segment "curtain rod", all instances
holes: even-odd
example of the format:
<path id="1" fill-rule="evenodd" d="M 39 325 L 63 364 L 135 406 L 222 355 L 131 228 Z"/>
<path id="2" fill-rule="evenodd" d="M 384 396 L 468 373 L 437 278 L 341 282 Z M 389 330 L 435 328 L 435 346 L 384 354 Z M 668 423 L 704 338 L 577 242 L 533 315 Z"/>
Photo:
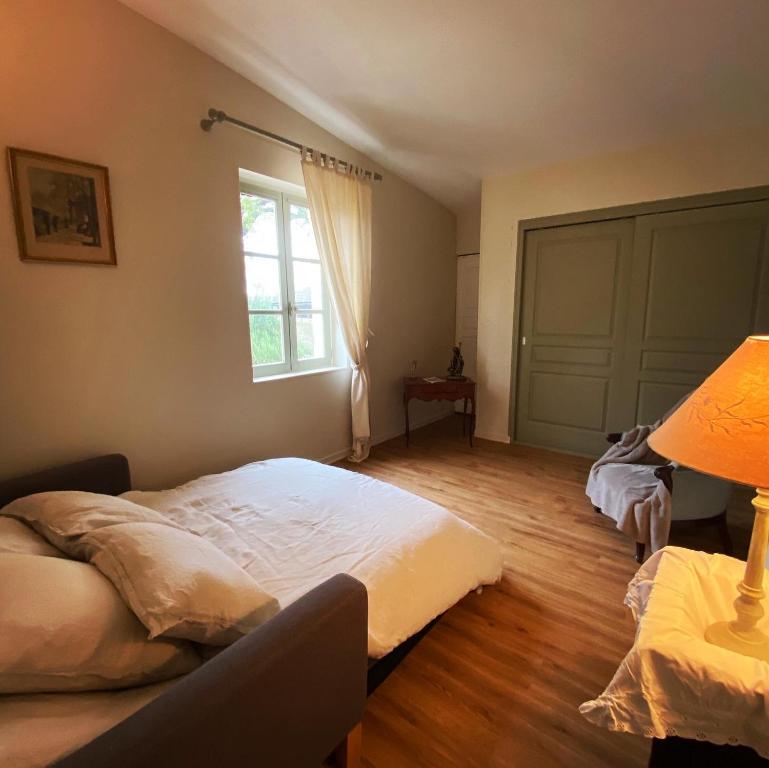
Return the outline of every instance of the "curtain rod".
<path id="1" fill-rule="evenodd" d="M 215 123 L 227 122 L 248 131 L 280 143 L 301 153 L 303 149 L 313 153 L 311 148 L 305 147 L 297 142 L 260 128 L 228 115 L 223 111 L 211 107 L 208 111 L 208 118 L 201 119 L 200 126 L 205 132 L 210 132 Z M 347 168 L 356 167 L 345 161 L 337 159 L 324 153 L 319 154 L 324 161 L 332 160 L 336 166 Z M 362 174 L 376 181 L 381 181 L 383 177 L 378 173 L 367 170 L 362 170 Z"/>

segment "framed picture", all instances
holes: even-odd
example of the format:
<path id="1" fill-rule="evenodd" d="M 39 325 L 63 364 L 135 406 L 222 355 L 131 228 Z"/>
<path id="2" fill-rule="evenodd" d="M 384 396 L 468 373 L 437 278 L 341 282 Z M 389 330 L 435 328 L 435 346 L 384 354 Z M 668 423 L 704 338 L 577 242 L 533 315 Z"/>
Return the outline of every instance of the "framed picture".
<path id="1" fill-rule="evenodd" d="M 23 261 L 65 262 L 116 265 L 116 257 L 111 213 L 108 171 L 106 167 L 22 149 L 8 148 L 8 155 L 12 193 L 20 257 Z"/>

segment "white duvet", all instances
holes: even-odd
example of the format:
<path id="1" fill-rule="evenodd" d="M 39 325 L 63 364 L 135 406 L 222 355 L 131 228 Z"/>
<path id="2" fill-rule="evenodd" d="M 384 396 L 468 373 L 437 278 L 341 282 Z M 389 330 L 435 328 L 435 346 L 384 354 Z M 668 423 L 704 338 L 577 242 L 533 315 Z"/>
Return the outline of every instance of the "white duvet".
<path id="1" fill-rule="evenodd" d="M 157 492 L 128 491 L 123 497 L 162 513 L 190 531 L 206 537 L 239 564 L 285 607 L 336 573 L 345 572 L 357 578 L 367 586 L 369 602 L 368 648 L 370 657 L 381 658 L 476 587 L 500 580 L 502 561 L 500 547 L 492 539 L 438 505 L 390 485 L 353 472 L 302 459 L 286 458 L 254 463 L 227 473 L 203 477 L 172 490 Z"/>

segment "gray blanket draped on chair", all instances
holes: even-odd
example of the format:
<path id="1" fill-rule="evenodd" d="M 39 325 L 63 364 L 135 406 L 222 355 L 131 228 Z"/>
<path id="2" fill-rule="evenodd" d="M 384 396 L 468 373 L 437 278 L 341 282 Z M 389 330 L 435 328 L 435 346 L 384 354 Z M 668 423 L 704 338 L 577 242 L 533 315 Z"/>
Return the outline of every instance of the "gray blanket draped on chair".
<path id="1" fill-rule="evenodd" d="M 647 442 L 648 436 L 666 420 L 688 396 L 688 394 L 653 425 L 636 427 L 623 434 L 621 440 L 610 447 L 607 451 L 591 468 L 586 487 L 586 493 L 597 508 L 616 521 L 616 527 L 637 542 L 648 544 L 654 552 L 667 545 L 672 513 L 672 497 L 662 480 L 656 478 L 653 471 L 655 467 L 673 463 L 652 451 Z"/>

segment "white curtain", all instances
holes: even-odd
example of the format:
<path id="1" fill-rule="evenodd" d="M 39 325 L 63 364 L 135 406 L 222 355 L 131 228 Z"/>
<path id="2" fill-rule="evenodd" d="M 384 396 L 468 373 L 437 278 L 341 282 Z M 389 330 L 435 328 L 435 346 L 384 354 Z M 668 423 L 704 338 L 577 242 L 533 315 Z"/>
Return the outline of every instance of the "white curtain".
<path id="1" fill-rule="evenodd" d="M 302 168 L 315 237 L 348 354 L 352 362 L 351 403 L 353 448 L 352 461 L 362 461 L 368 457 L 370 446 L 369 394 L 370 379 L 367 356 L 371 278 L 371 185 L 355 168 L 347 166 L 345 170 L 336 170 L 334 162 L 323 164 L 321 155 L 314 151 L 311 156 L 302 150 Z"/>

